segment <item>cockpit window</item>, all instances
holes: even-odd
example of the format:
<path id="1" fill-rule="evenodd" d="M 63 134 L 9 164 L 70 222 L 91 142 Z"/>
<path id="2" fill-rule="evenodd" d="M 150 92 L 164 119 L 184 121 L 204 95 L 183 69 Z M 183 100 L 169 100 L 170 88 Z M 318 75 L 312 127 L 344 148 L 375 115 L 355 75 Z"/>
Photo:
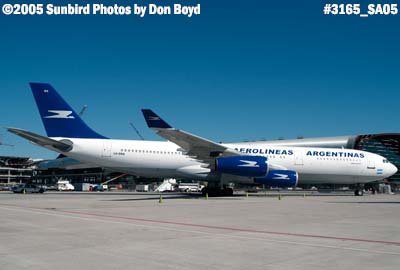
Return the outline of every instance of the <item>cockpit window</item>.
<path id="1" fill-rule="evenodd" d="M 386 159 L 383 159 L 383 163 L 388 163 L 390 162 Z"/>

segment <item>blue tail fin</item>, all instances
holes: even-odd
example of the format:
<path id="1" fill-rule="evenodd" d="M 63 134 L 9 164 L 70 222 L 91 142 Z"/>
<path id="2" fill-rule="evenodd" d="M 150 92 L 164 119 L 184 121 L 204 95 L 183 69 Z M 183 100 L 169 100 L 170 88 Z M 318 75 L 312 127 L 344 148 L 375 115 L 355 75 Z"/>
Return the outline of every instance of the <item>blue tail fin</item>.
<path id="1" fill-rule="evenodd" d="M 167 123 L 151 110 L 149 109 L 142 109 L 142 112 L 149 128 L 160 128 L 162 129 L 173 128 Z"/>
<path id="2" fill-rule="evenodd" d="M 42 83 L 30 83 L 31 88 L 48 137 L 54 137 L 84 138 L 96 138 L 107 139 L 107 138 L 97 133 L 85 124 L 80 117 L 64 100 L 50 84 Z"/>

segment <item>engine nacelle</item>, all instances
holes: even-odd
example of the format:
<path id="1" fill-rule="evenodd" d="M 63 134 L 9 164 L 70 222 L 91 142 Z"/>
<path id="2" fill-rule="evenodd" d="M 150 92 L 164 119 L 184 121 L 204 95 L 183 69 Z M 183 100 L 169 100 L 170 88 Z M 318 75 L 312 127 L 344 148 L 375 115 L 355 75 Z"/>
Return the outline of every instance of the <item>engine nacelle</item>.
<path id="1" fill-rule="evenodd" d="M 257 178 L 256 177 L 255 182 L 262 184 L 265 184 L 274 187 L 279 187 L 283 188 L 292 187 L 296 187 L 298 182 L 298 174 L 296 171 L 286 170 L 270 170 L 266 176 L 261 178 Z"/>
<path id="2" fill-rule="evenodd" d="M 258 156 L 232 156 L 230 157 L 221 157 L 216 159 L 216 171 L 229 174 L 241 176 L 254 177 L 261 177 L 266 175 L 268 170 L 268 165 L 266 157 Z"/>

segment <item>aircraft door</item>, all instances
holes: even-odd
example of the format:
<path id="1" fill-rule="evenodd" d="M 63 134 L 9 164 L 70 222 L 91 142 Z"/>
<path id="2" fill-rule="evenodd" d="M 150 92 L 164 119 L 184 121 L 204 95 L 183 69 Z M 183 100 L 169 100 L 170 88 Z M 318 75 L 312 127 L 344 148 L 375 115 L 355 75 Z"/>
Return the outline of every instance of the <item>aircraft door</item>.
<path id="1" fill-rule="evenodd" d="M 102 152 L 101 156 L 104 157 L 111 157 L 112 144 L 111 141 L 107 140 L 104 142 L 103 143 Z"/>
<path id="2" fill-rule="evenodd" d="M 303 157 L 302 153 L 295 153 L 294 156 L 295 159 L 294 164 L 297 165 L 304 165 L 303 158 Z"/>
<path id="3" fill-rule="evenodd" d="M 373 160 L 368 160 L 367 167 L 367 169 L 375 169 L 376 168 L 375 163 Z"/>

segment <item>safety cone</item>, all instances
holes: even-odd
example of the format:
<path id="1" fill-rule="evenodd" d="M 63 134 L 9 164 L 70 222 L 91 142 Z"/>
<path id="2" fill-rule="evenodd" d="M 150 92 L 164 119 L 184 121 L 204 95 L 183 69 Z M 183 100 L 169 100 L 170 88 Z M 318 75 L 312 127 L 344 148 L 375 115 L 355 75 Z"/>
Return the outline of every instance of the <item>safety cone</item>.
<path id="1" fill-rule="evenodd" d="M 163 201 L 162 195 L 160 195 L 159 201 L 160 205 Z"/>
<path id="2" fill-rule="evenodd" d="M 205 198 L 207 201 L 208 199 L 208 193 L 206 193 Z"/>
<path id="3" fill-rule="evenodd" d="M 278 200 L 281 200 L 281 194 L 278 195 Z"/>
<path id="4" fill-rule="evenodd" d="M 246 198 L 250 197 L 249 196 L 249 193 L 247 191 L 246 193 Z"/>

